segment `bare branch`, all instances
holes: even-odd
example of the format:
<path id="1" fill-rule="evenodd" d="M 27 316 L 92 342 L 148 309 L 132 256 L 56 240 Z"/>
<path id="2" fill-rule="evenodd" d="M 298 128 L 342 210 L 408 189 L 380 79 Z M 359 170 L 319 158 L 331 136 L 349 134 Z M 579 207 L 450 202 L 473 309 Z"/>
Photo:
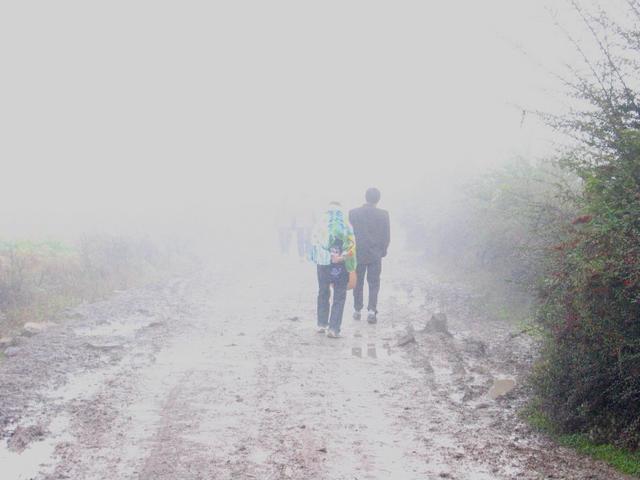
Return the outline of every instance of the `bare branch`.
<path id="1" fill-rule="evenodd" d="M 631 9 L 635 14 L 638 18 L 640 21 L 640 7 L 638 4 L 637 0 L 627 0 L 627 3 Z"/>
<path id="2" fill-rule="evenodd" d="M 567 38 L 581 56 L 584 62 L 599 85 L 609 104 L 613 108 L 614 104 L 611 98 L 610 92 L 609 92 L 604 83 L 604 79 L 600 77 L 595 67 L 586 53 L 582 48 L 579 43 L 558 21 L 554 20 L 555 25 Z M 573 0 L 568 1 L 573 2 Z"/>
<path id="3" fill-rule="evenodd" d="M 626 92 L 631 92 L 625 81 L 619 69 L 613 61 L 611 54 L 608 48 L 606 48 L 592 24 L 581 6 L 577 2 L 576 0 L 569 0 L 587 28 L 589 30 L 604 56 L 605 56 L 610 67 L 617 77 Z"/>

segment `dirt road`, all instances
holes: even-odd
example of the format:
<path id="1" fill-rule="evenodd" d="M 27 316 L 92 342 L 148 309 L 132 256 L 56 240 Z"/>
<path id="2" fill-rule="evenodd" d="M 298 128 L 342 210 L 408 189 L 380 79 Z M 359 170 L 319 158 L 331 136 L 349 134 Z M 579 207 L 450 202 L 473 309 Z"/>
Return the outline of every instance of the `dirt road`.
<path id="1" fill-rule="evenodd" d="M 19 338 L 0 363 L 0 477 L 4 479 L 434 479 L 540 479 L 544 478 L 597 479 L 624 478 L 604 466 L 556 446 L 527 428 L 516 416 L 525 396 L 519 375 L 531 359 L 531 346 L 524 337 L 510 338 L 508 325 L 474 316 L 469 295 L 463 288 L 438 283 L 423 270 L 411 268 L 406 260 L 386 263 L 379 325 L 353 321 L 346 312 L 342 339 L 331 340 L 314 333 L 314 268 L 288 260 L 279 264 L 263 261 L 243 267 L 217 268 L 150 288 L 121 292 L 109 300 L 76 309 L 61 323 L 33 336 Z M 447 311 L 450 333 L 419 331 L 437 308 Z M 512 392 L 494 400 L 488 393 L 496 379 L 516 380 L 518 386 Z M 404 336 L 410 324 L 415 330 L 413 338 Z"/>

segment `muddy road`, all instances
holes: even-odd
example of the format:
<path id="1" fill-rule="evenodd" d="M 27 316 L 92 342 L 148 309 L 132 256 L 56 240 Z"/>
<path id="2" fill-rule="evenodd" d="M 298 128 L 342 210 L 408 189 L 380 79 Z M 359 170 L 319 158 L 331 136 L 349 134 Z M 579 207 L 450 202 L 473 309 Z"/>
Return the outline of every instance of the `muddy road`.
<path id="1" fill-rule="evenodd" d="M 473 315 L 472 298 L 463 288 L 440 283 L 423 270 L 410 267 L 408 261 L 391 261 L 385 265 L 379 325 L 353 321 L 347 308 L 341 339 L 333 340 L 314 333 L 315 281 L 313 267 L 288 260 L 280 264 L 254 263 L 249 267 L 217 268 L 156 286 L 117 293 L 110 300 L 77 308 L 42 332 L 17 338 L 0 361 L 0 479 L 34 479 L 454 479 L 624 479 L 603 465 L 556 446 L 531 430 L 517 416 L 527 393 L 520 376 L 529 366 L 533 348 L 526 337 L 511 338 L 512 326 Z M 423 329 L 435 310 L 447 312 L 449 332 Z"/>

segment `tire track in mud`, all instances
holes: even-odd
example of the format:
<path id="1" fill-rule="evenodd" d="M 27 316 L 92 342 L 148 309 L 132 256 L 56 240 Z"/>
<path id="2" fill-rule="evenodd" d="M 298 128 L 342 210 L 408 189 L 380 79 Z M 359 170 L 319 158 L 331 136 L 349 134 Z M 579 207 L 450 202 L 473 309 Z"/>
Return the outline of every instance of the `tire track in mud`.
<path id="1" fill-rule="evenodd" d="M 0 394 L 0 405 L 11 402 L 17 412 L 12 423 L 19 427 L 31 424 L 41 425 L 47 434 L 44 441 L 36 441 L 32 448 L 27 448 L 32 464 L 27 471 L 16 471 L 19 458 L 4 454 L 4 462 L 10 478 L 32 478 L 39 471 L 37 478 L 97 478 L 90 473 L 98 470 L 118 472 L 120 460 L 103 454 L 102 449 L 116 433 L 121 437 L 123 429 L 134 420 L 122 418 L 121 412 L 128 405 L 135 390 L 132 381 L 138 370 L 153 362 L 156 354 L 166 342 L 171 325 L 171 321 L 189 313 L 179 299 L 184 292 L 187 282 L 178 278 L 164 286 L 159 285 L 117 294 L 112 300 L 81 306 L 69 315 L 74 319 L 62 323 L 59 327 L 23 341 L 24 354 L 17 357 L 0 368 L 0 380 L 3 386 L 11 385 L 15 376 L 10 376 L 16 368 L 25 369 L 33 357 L 49 358 L 49 365 L 32 365 L 27 374 L 20 377 L 21 383 L 8 390 L 14 394 L 9 397 Z M 12 436 L 11 427 L 1 433 Z M 34 389 L 25 388 L 25 382 L 30 382 Z"/>

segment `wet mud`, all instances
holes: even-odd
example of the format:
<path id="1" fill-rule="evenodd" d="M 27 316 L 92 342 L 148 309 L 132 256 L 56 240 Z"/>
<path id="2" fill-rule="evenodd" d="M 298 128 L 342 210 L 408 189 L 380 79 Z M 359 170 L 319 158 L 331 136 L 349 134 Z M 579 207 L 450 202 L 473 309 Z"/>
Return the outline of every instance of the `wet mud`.
<path id="1" fill-rule="evenodd" d="M 205 271 L 147 288 L 121 292 L 109 300 L 74 309 L 45 330 L 17 338 L 9 348 L 18 349 L 0 361 L 0 463 L 3 479 L 348 479 L 587 479 L 625 479 L 604 465 L 557 446 L 525 425 L 517 415 L 528 397 L 525 379 L 536 348 L 526 336 L 513 336 L 513 327 L 497 320 L 475 316 L 471 294 L 459 286 L 444 284 L 406 261 L 386 264 L 378 325 L 352 320 L 346 309 L 342 339 L 330 339 L 314 332 L 315 286 L 313 268 L 292 261 L 278 268 L 263 259 L 263 264 Z M 446 313 L 446 330 L 443 317 L 430 323 L 436 313 Z"/>

